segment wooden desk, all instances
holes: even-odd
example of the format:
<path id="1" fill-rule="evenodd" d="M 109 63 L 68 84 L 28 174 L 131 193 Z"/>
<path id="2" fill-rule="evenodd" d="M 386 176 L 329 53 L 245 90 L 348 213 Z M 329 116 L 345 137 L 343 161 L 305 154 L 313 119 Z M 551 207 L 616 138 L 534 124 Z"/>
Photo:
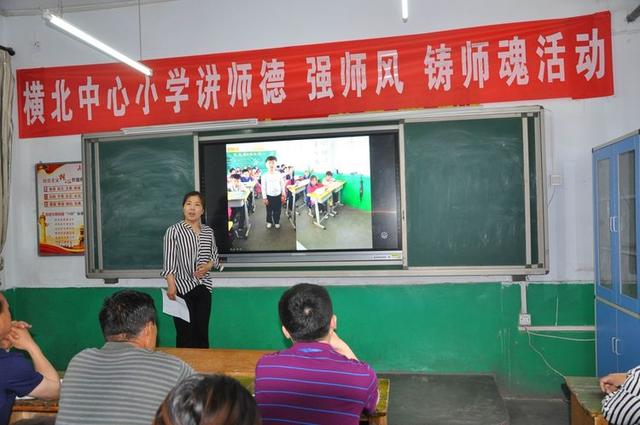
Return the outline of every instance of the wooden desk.
<path id="1" fill-rule="evenodd" d="M 335 204 L 341 204 L 341 191 L 345 183 L 344 181 L 334 181 L 309 194 L 309 197 L 315 201 L 315 217 L 314 224 L 323 229 L 324 231 L 325 226 L 321 224 L 327 217 L 335 215 L 333 201 L 333 194 L 338 192 L 338 200 Z M 327 204 L 327 211 L 321 218 L 320 215 L 318 204 L 325 203 Z"/>
<path id="2" fill-rule="evenodd" d="M 275 350 L 207 349 L 164 347 L 158 347 L 157 350 L 178 357 L 191 366 L 196 372 L 209 374 L 218 373 L 223 373 L 238 379 L 253 395 L 254 389 L 255 368 L 259 359 L 265 354 L 273 353 Z M 37 415 L 55 415 L 58 411 L 58 401 L 28 400 L 17 400 L 14 405 L 10 423 L 18 420 L 31 418 Z M 390 380 L 386 378 L 379 378 L 379 398 L 375 413 L 368 416 L 363 415 L 361 420 L 366 421 L 373 425 L 387 425 L 387 418 L 390 384 Z"/>
<path id="3" fill-rule="evenodd" d="M 251 192 L 249 189 L 242 191 L 235 191 L 227 192 L 228 204 L 229 208 L 234 208 L 243 207 L 245 218 L 245 231 L 244 236 L 248 237 L 251 226 L 248 210 L 247 199 Z"/>
<path id="4" fill-rule="evenodd" d="M 299 193 L 303 193 L 308 185 L 309 181 L 308 179 L 304 180 L 296 181 L 295 184 L 287 186 L 287 190 L 291 193 L 291 208 L 289 205 L 289 197 L 287 197 L 287 204 L 285 210 L 285 212 L 289 218 L 289 220 L 295 230 L 296 226 L 296 216 L 300 214 L 296 209 L 296 198 Z M 288 211 L 291 210 L 291 213 Z"/>
<path id="5" fill-rule="evenodd" d="M 230 376 L 251 376 L 255 375 L 255 368 L 258 361 L 265 354 L 273 353 L 273 350 L 249 350 L 227 349 L 208 349 L 190 348 L 158 347 L 157 350 L 178 357 L 188 364 L 196 371 L 200 373 L 223 373 Z"/>
<path id="6" fill-rule="evenodd" d="M 256 181 L 252 180 L 253 181 L 243 182 L 241 181 L 244 187 L 252 191 L 255 187 L 256 183 Z"/>
<path id="7" fill-rule="evenodd" d="M 273 350 L 248 350 L 226 349 L 204 349 L 188 348 L 158 347 L 157 350 L 176 356 L 192 366 L 194 370 L 200 373 L 223 373 L 238 379 L 253 395 L 254 391 L 255 368 L 258 361 L 263 355 L 273 353 Z M 387 418 L 390 384 L 390 380 L 386 378 L 379 378 L 379 398 L 375 413 L 368 416 L 363 415 L 361 420 L 366 421 L 373 425 L 387 425 Z"/>
<path id="8" fill-rule="evenodd" d="M 571 394 L 571 425 L 608 425 L 601 413 L 602 406 L 601 402 L 604 396 L 599 386 L 599 381 L 597 377 L 566 377 L 566 382 Z"/>
<path id="9" fill-rule="evenodd" d="M 58 411 L 58 401 L 56 400 L 48 401 L 36 399 L 21 399 L 16 401 L 13 407 L 9 422 L 11 424 L 19 420 L 30 419 L 39 416 L 55 416 Z"/>
<path id="10" fill-rule="evenodd" d="M 255 189 L 254 191 L 257 182 L 252 180 L 253 181 L 245 182 L 241 182 L 243 186 L 244 186 L 246 190 L 249 190 L 249 195 L 247 201 L 249 204 L 249 209 L 255 209 Z"/>
<path id="11" fill-rule="evenodd" d="M 333 207 L 334 209 L 338 206 L 342 206 L 341 199 L 341 191 L 345 184 L 345 181 L 339 180 L 335 180 L 327 185 L 327 186 L 331 191 L 332 193 L 336 193 L 338 194 L 338 198 Z"/>
<path id="12" fill-rule="evenodd" d="M 324 215 L 320 217 L 319 204 L 328 204 L 331 199 L 332 199 L 332 191 L 326 187 L 323 186 L 315 191 L 308 195 L 314 202 L 315 215 L 314 220 L 314 224 L 324 230 L 325 226 L 321 224 L 325 219 L 329 217 L 330 210 L 329 205 L 327 205 L 326 211 Z"/>

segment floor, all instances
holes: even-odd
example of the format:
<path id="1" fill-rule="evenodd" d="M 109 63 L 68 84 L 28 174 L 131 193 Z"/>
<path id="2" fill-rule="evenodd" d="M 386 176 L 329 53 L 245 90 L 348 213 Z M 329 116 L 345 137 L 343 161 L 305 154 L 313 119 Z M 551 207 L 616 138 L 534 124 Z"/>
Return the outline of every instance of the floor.
<path id="1" fill-rule="evenodd" d="M 320 223 L 326 228 L 323 229 L 314 224 L 312 217 L 307 214 L 308 209 L 304 206 L 296 220 L 297 228 L 297 238 L 298 244 L 308 250 L 329 249 L 368 249 L 372 248 L 372 236 L 371 215 L 370 213 L 347 207 L 340 207 L 336 216 L 329 217 Z"/>
<path id="2" fill-rule="evenodd" d="M 252 252 L 259 251 L 295 251 L 296 243 L 296 232 L 286 216 L 283 207 L 280 219 L 280 230 L 273 227 L 269 229 L 266 228 L 266 208 L 261 199 L 255 199 L 255 212 L 249 216 L 249 221 L 251 225 L 247 238 L 236 238 L 232 243 L 232 249 L 236 251 L 248 251 Z"/>
<path id="3" fill-rule="evenodd" d="M 562 399 L 538 400 L 516 399 L 506 399 L 505 402 L 510 418 L 510 425 L 532 425 L 536 424 L 555 425 L 570 425 L 570 416 L 569 403 Z"/>
<path id="4" fill-rule="evenodd" d="M 502 398 L 492 375 L 447 375 L 425 374 L 380 374 L 391 380 L 388 420 L 389 425 L 537 425 L 569 425 L 569 405 L 563 400 L 549 399 L 537 400 Z"/>
<path id="5" fill-rule="evenodd" d="M 266 209 L 261 200 L 257 199 L 255 205 L 255 212 L 249 215 L 251 226 L 247 238 L 235 238 L 232 244 L 233 249 L 237 251 L 286 251 L 309 250 L 344 249 L 370 249 L 372 245 L 372 239 L 371 214 L 347 207 L 342 207 L 338 210 L 338 214 L 323 221 L 324 230 L 313 224 L 313 218 L 308 215 L 308 208 L 303 205 L 297 209 L 299 213 L 296 217 L 296 228 L 294 229 L 283 208 L 280 219 L 280 229 L 266 228 Z"/>

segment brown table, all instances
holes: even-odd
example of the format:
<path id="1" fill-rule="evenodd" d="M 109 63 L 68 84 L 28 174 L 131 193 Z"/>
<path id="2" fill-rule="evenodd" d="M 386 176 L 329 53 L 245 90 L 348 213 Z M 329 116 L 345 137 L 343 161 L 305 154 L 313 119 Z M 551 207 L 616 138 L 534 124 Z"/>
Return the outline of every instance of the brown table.
<path id="1" fill-rule="evenodd" d="M 9 422 L 10 424 L 16 421 L 24 419 L 30 419 L 36 416 L 55 416 L 58 411 L 58 401 L 56 400 L 47 401 L 38 399 L 22 399 L 15 402 Z"/>
<path id="2" fill-rule="evenodd" d="M 599 386 L 599 381 L 597 377 L 566 377 L 565 380 L 571 394 L 571 425 L 607 425 L 607 422 L 601 413 L 602 406 L 601 402 L 604 396 Z"/>
<path id="3" fill-rule="evenodd" d="M 256 362 L 265 354 L 272 353 L 274 350 L 206 349 L 163 347 L 158 347 L 157 350 L 173 355 L 183 360 L 199 373 L 222 373 L 236 378 L 248 389 L 253 393 Z M 58 410 L 58 401 L 46 401 L 34 399 L 29 400 L 17 400 L 14 405 L 10 423 L 22 419 L 27 419 L 39 415 L 55 415 Z M 373 425 L 387 425 L 387 417 L 390 383 L 389 379 L 379 378 L 379 398 L 375 413 L 371 415 L 363 415 L 361 420 L 366 421 Z"/>
<path id="4" fill-rule="evenodd" d="M 157 350 L 177 357 L 181 359 L 192 367 L 196 372 L 209 374 L 218 373 L 222 373 L 230 376 L 247 375 L 254 375 L 257 362 L 265 354 L 273 353 L 273 350 L 213 349 L 190 348 L 158 347 Z"/>

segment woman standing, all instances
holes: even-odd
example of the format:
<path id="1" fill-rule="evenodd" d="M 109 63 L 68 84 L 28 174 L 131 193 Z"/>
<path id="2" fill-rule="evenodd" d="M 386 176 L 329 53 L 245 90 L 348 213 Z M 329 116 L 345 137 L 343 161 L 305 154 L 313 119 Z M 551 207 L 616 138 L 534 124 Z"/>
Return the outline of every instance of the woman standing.
<path id="1" fill-rule="evenodd" d="M 176 295 L 185 300 L 190 314 L 190 323 L 174 316 L 174 322 L 176 329 L 176 347 L 209 348 L 208 332 L 211 304 L 212 279 L 209 272 L 212 268 L 219 268 L 219 262 L 217 249 L 212 228 L 201 223 L 201 217 L 204 211 L 204 198 L 198 191 L 186 193 L 183 199 L 183 210 L 184 220 L 169 227 L 164 235 L 164 267 L 161 275 L 167 280 L 167 294 L 170 299 L 175 299 Z"/>

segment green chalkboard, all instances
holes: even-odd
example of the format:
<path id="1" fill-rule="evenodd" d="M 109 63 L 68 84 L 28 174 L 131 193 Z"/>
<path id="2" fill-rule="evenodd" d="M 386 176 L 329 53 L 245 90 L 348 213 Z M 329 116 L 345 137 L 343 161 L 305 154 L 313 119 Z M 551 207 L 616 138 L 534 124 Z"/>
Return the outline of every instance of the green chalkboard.
<path id="1" fill-rule="evenodd" d="M 128 270 L 161 269 L 163 261 L 163 238 L 166 228 L 181 219 L 181 204 L 184 194 L 194 189 L 194 156 L 192 135 L 179 137 L 151 138 L 136 140 L 102 141 L 96 145 L 98 163 L 95 168 L 99 171 L 96 182 L 98 186 L 96 207 L 99 211 L 102 239 L 95 242 L 101 246 L 103 270 Z"/>
<path id="2" fill-rule="evenodd" d="M 438 121 L 434 118 L 420 122 L 395 123 L 403 129 L 403 160 L 398 173 L 404 174 L 404 214 L 406 263 L 409 269 L 426 268 L 444 268 L 456 274 L 461 266 L 478 273 L 509 270 L 508 274 L 545 273 L 544 204 L 541 181 L 543 174 L 541 155 L 541 124 L 539 112 L 508 112 L 489 116 L 449 117 Z M 184 194 L 195 188 L 195 173 L 207 168 L 195 163 L 193 135 L 173 136 L 127 138 L 106 136 L 98 139 L 86 139 L 83 147 L 87 193 L 87 269 L 89 277 L 153 277 L 163 266 L 162 240 L 166 228 L 181 219 L 181 201 Z M 275 152 L 221 152 L 216 156 L 226 160 L 216 168 L 221 180 L 228 167 L 263 166 L 265 157 Z M 359 181 L 348 182 L 347 186 L 359 187 Z M 528 211 L 524 196 L 529 186 Z M 345 203 L 350 205 L 345 188 Z M 526 166 L 530 169 L 525 180 Z"/>
<path id="3" fill-rule="evenodd" d="M 405 125 L 405 145 L 408 265 L 413 267 L 500 266 L 525 266 L 526 260 L 523 141 L 523 119 L 519 117 L 414 123 Z M 535 210 L 535 184 L 532 188 L 532 209 Z"/>
<path id="4" fill-rule="evenodd" d="M 228 168 L 238 168 L 242 169 L 247 168 L 259 167 L 263 173 L 267 171 L 265 163 L 267 156 L 277 156 L 275 151 L 244 151 L 242 152 L 227 152 L 228 161 L 227 162 Z"/>

